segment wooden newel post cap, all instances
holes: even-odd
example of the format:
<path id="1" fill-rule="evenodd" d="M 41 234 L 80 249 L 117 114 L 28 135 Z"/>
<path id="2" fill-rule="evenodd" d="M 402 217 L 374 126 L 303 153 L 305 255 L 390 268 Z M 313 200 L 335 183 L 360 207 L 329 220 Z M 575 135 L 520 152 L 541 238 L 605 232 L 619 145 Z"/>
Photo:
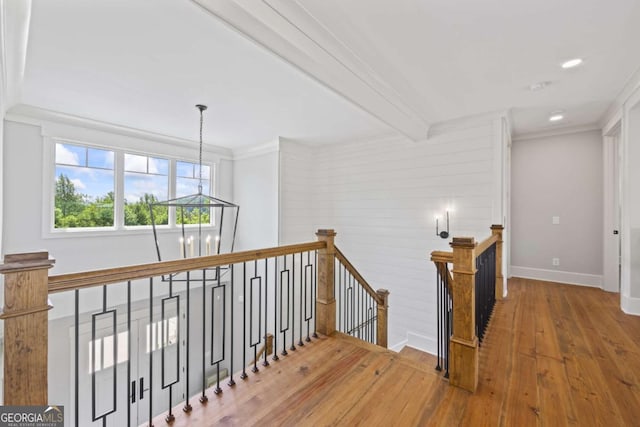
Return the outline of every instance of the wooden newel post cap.
<path id="1" fill-rule="evenodd" d="M 489 228 L 493 231 L 491 232 L 495 234 L 502 232 L 504 230 L 504 226 L 500 224 L 494 224 Z"/>
<path id="2" fill-rule="evenodd" d="M 316 232 L 316 236 L 321 237 L 319 236 L 326 237 L 335 237 L 337 233 L 332 229 L 320 229 Z"/>
<path id="3" fill-rule="evenodd" d="M 14 254 L 7 254 L 4 258 L 4 263 L 0 267 L 0 273 L 3 274 L 22 271 L 34 270 L 54 267 L 55 259 L 49 257 L 48 251 L 42 251 L 40 252 Z"/>
<path id="4" fill-rule="evenodd" d="M 476 245 L 474 237 L 454 237 L 449 245 L 453 248 L 462 248 L 471 249 L 475 248 Z"/>

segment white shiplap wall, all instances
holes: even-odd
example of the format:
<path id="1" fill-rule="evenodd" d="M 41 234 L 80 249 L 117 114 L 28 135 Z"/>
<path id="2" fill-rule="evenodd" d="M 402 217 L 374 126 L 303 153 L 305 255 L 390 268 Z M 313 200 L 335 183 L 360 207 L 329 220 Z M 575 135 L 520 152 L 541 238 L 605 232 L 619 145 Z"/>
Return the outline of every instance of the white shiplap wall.
<path id="1" fill-rule="evenodd" d="M 279 149 L 280 161 L 280 227 L 280 244 L 284 245 L 288 244 L 315 241 L 315 233 L 312 203 L 314 190 L 313 186 L 314 176 L 313 150 L 310 146 L 287 140 L 280 139 Z"/>
<path id="2" fill-rule="evenodd" d="M 471 236 L 482 239 L 489 235 L 492 218 L 502 218 L 502 212 L 494 212 L 501 204 L 496 202 L 496 151 L 500 138 L 495 118 L 462 127 L 442 130 L 427 140 L 414 142 L 399 138 L 309 148 L 304 147 L 304 155 L 284 152 L 281 174 L 281 236 L 302 236 L 308 229 L 333 228 L 338 232 L 336 243 L 374 288 L 390 289 L 390 347 L 404 343 L 435 352 L 436 321 L 435 306 L 435 269 L 429 259 L 431 250 L 449 250 L 448 241 L 436 237 L 434 214 L 443 214 L 447 206 L 451 206 L 451 236 Z"/>

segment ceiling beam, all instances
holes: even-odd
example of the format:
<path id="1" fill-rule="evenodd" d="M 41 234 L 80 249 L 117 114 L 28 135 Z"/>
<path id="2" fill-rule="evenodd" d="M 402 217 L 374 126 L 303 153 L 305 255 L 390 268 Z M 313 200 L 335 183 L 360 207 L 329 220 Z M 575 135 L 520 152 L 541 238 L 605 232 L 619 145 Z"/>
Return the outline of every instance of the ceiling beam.
<path id="1" fill-rule="evenodd" d="M 223 21 L 239 32 L 296 67 L 319 82 L 396 130 L 413 140 L 419 140 L 427 138 L 429 127 L 416 111 L 406 104 L 392 87 L 388 84 L 343 43 L 327 30 L 296 1 L 268 0 L 192 0 L 203 8 Z"/>

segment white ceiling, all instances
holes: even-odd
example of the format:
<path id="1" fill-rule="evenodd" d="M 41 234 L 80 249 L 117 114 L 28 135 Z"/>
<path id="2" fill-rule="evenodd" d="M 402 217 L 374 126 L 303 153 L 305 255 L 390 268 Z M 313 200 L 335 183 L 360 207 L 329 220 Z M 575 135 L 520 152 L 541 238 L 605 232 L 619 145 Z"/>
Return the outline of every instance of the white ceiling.
<path id="1" fill-rule="evenodd" d="M 541 0 L 521 2 L 510 0 L 259 0 L 33 0 L 22 102 L 67 113 L 189 139 L 197 139 L 196 103 L 209 104 L 204 132 L 207 142 L 232 148 L 269 141 L 278 136 L 312 142 L 334 142 L 400 132 L 416 139 L 426 134 L 427 124 L 488 112 L 511 110 L 515 134 L 543 131 L 551 128 L 597 124 L 631 77 L 640 69 L 640 0 Z M 560 62 L 575 57 L 585 58 L 583 67 L 562 71 Z M 548 121 L 550 111 L 564 109 L 567 120 L 552 127 Z M 527 86 L 542 80 L 551 83 L 544 91 L 530 92 Z"/>
<path id="2" fill-rule="evenodd" d="M 204 138 L 207 143 L 233 148 L 272 141 L 279 136 L 309 142 L 331 142 L 368 137 L 393 132 L 390 128 L 259 46 L 234 31 L 188 0 L 33 0 L 24 80 L 22 90 L 22 103 L 88 118 L 194 140 L 198 138 L 198 112 L 194 106 L 198 103 L 206 104 Z"/>

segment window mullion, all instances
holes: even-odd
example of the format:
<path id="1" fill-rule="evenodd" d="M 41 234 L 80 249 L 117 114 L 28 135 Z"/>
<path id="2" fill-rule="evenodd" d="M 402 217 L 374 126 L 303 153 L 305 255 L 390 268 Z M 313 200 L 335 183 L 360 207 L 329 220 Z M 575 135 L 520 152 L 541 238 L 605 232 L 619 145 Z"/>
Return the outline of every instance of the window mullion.
<path id="1" fill-rule="evenodd" d="M 177 161 L 174 159 L 170 159 L 169 166 L 169 199 L 173 199 L 176 198 L 177 176 Z M 168 225 L 172 228 L 176 226 L 176 208 L 168 208 Z"/>
<path id="2" fill-rule="evenodd" d="M 115 195 L 114 206 L 115 209 L 114 216 L 115 229 L 124 229 L 124 151 L 115 151 L 115 169 L 114 173 L 115 185 Z"/>

